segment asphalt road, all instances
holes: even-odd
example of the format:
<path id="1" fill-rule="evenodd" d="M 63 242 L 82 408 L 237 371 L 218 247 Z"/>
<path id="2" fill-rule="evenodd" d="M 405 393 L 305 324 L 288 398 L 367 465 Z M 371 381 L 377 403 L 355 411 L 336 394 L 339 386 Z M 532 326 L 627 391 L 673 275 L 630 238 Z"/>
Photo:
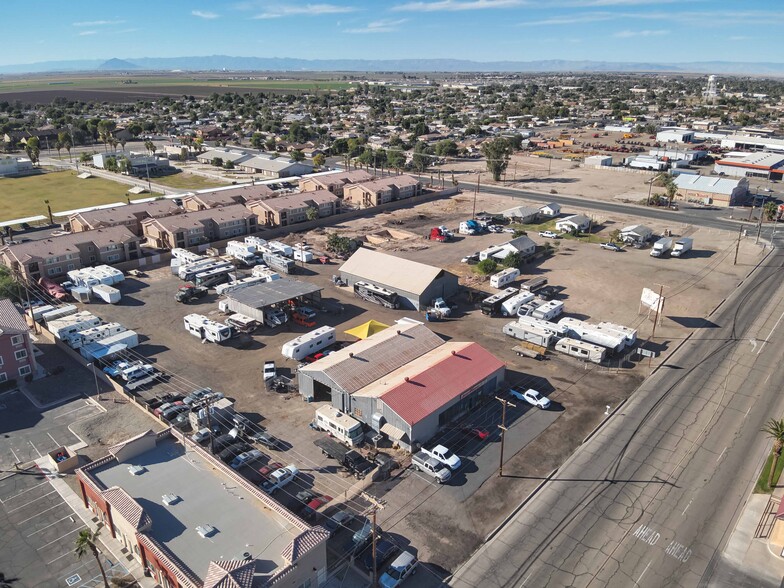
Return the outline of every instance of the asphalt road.
<path id="1" fill-rule="evenodd" d="M 784 335 L 784 300 L 780 292 L 784 252 L 776 249 L 710 319 L 716 326 L 699 330 L 619 410 L 592 440 L 583 445 L 524 508 L 453 575 L 452 587 L 628 586 L 779 586 L 780 578 L 766 577 L 764 569 L 739 569 L 720 554 L 769 447 L 759 430 L 767 419 L 781 414 L 784 373 L 779 369 Z"/>

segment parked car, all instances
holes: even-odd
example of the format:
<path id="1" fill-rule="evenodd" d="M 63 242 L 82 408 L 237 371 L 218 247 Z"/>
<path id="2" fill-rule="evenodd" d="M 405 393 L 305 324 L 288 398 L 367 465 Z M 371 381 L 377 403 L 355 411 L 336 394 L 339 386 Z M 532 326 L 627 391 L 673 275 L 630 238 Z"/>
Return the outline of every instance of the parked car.
<path id="1" fill-rule="evenodd" d="M 272 435 L 264 431 L 253 434 L 250 438 L 254 442 L 256 442 L 271 450 L 275 450 L 279 449 L 279 440 Z"/>
<path id="2" fill-rule="evenodd" d="M 284 466 L 280 463 L 276 462 L 272 462 L 258 469 L 259 474 L 266 480 L 272 472 L 279 469 Z"/>
<path id="3" fill-rule="evenodd" d="M 261 484 L 261 489 L 269 494 L 273 494 L 278 490 L 284 487 L 288 484 L 298 475 L 299 471 L 293 464 L 285 467 L 277 469 L 271 473 L 266 481 Z"/>
<path id="4" fill-rule="evenodd" d="M 422 451 L 431 457 L 450 468 L 450 470 L 456 470 L 461 467 L 461 462 L 460 458 L 445 446 L 440 444 L 430 449 L 423 448 Z"/>
<path id="5" fill-rule="evenodd" d="M 382 588 L 396 588 L 401 585 L 404 580 L 409 576 L 415 574 L 418 563 L 417 558 L 409 552 L 404 552 L 394 560 L 387 571 L 379 578 L 379 583 Z"/>
<path id="6" fill-rule="evenodd" d="M 471 425 L 465 425 L 460 428 L 461 432 L 470 437 L 472 437 L 482 441 L 486 440 L 490 434 L 488 430 L 478 427 Z"/>
<path id="7" fill-rule="evenodd" d="M 380 568 L 394 553 L 396 551 L 396 547 L 391 541 L 384 539 L 376 541 L 375 560 L 376 569 Z M 374 562 L 372 545 L 371 547 L 363 557 L 362 562 L 363 567 L 369 572 L 373 571 Z"/>
<path id="8" fill-rule="evenodd" d="M 313 363 L 326 356 L 325 355 L 325 354 L 321 352 L 313 354 L 312 354 L 305 357 L 304 359 L 306 363 Z"/>
<path id="9" fill-rule="evenodd" d="M 241 453 L 235 457 L 232 461 L 230 465 L 233 469 L 238 469 L 242 466 L 262 458 L 264 454 L 259 450 L 253 449 L 248 451 Z"/>
<path id="10" fill-rule="evenodd" d="M 339 510 L 332 515 L 324 524 L 325 528 L 329 531 L 330 536 L 334 536 L 341 527 L 347 527 L 354 517 L 354 513 L 348 510 Z"/>
<path id="11" fill-rule="evenodd" d="M 546 230 L 544 231 L 540 231 L 539 234 L 540 237 L 555 239 L 560 239 L 561 237 L 560 235 L 552 231 Z"/>
<path id="12" fill-rule="evenodd" d="M 265 361 L 263 367 L 263 380 L 266 381 L 272 379 L 276 377 L 276 367 L 274 361 Z"/>
<path id="13" fill-rule="evenodd" d="M 183 413 L 189 412 L 190 410 L 187 406 L 177 405 L 172 407 L 161 413 L 161 417 L 165 420 L 171 422 L 178 416 Z"/>
<path id="14" fill-rule="evenodd" d="M 299 516 L 307 521 L 314 521 L 320 508 L 331 501 L 332 497 L 325 495 L 316 496 L 309 500 L 300 511 Z"/>
<path id="15" fill-rule="evenodd" d="M 511 395 L 535 407 L 542 409 L 548 409 L 551 403 L 550 400 L 539 392 L 533 389 L 529 389 L 523 392 L 520 391 L 512 387 L 510 390 Z"/>
<path id="16" fill-rule="evenodd" d="M 362 528 L 355 532 L 352 538 L 355 548 L 358 551 L 364 548 L 368 542 L 372 540 L 373 530 L 373 526 L 371 521 L 368 518 L 363 525 Z M 377 541 L 382 532 L 380 526 L 376 525 L 375 529 Z"/>
<path id="17" fill-rule="evenodd" d="M 218 455 L 219 458 L 226 463 L 228 463 L 236 457 L 244 452 L 246 452 L 252 448 L 247 443 L 243 442 L 237 442 L 230 445 L 221 451 Z"/>
<path id="18" fill-rule="evenodd" d="M 206 441 L 211 437 L 211 433 L 209 429 L 205 427 L 200 429 L 196 432 L 191 435 L 191 439 L 195 442 L 200 444 Z"/>
<path id="19" fill-rule="evenodd" d="M 617 252 L 619 252 L 623 250 L 620 246 L 614 243 L 610 242 L 605 242 L 607 243 L 601 243 L 600 246 L 603 249 L 612 251 Z"/>

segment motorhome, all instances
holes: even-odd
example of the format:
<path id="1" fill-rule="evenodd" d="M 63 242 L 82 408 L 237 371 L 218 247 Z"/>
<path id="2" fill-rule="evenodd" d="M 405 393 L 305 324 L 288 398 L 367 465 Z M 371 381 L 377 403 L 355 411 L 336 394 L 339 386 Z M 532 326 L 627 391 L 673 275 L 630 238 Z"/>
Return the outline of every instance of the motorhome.
<path id="1" fill-rule="evenodd" d="M 244 240 L 245 244 L 254 245 L 257 249 L 257 250 L 261 247 L 266 247 L 268 243 L 265 239 L 255 236 L 246 236 Z"/>
<path id="2" fill-rule="evenodd" d="M 193 335 L 209 342 L 220 343 L 229 340 L 232 336 L 232 327 L 213 321 L 205 316 L 198 314 L 189 314 L 184 317 L 184 325 L 186 330 Z"/>
<path id="3" fill-rule="evenodd" d="M 264 314 L 264 324 L 270 328 L 276 328 L 288 322 L 289 317 L 283 310 L 274 308 L 265 309 Z"/>
<path id="4" fill-rule="evenodd" d="M 259 322 L 254 318 L 238 313 L 236 313 L 229 316 L 226 320 L 226 324 L 234 328 L 237 332 L 246 333 L 252 333 L 259 326 Z"/>
<path id="5" fill-rule="evenodd" d="M 517 322 L 524 326 L 531 326 L 540 328 L 551 334 L 556 338 L 567 336 L 568 329 L 564 326 L 562 326 L 557 323 L 552 322 L 528 316 L 521 316 L 523 317 L 518 317 Z"/>
<path id="6" fill-rule="evenodd" d="M 215 287 L 216 294 L 221 295 L 237 290 L 255 283 L 261 283 L 267 280 L 260 276 L 250 276 L 252 277 L 243 278 L 232 282 L 220 284 Z"/>
<path id="7" fill-rule="evenodd" d="M 267 245 L 272 251 L 277 253 L 283 256 L 291 258 L 294 254 L 294 249 L 290 246 L 283 243 L 279 241 L 268 241 Z"/>
<path id="8" fill-rule="evenodd" d="M 309 251 L 303 248 L 293 247 L 293 260 L 305 263 L 309 263 L 313 261 L 314 257 L 311 251 Z"/>
<path id="9" fill-rule="evenodd" d="M 535 277 L 537 278 L 532 278 L 524 282 L 520 285 L 521 290 L 526 290 L 530 292 L 536 292 L 546 286 L 548 282 L 547 278 L 543 277 Z"/>
<path id="10" fill-rule="evenodd" d="M 262 255 L 262 259 L 270 268 L 287 274 L 294 273 L 296 266 L 294 260 L 273 253 L 265 252 Z"/>
<path id="11" fill-rule="evenodd" d="M 354 284 L 354 291 L 355 295 L 366 300 L 383 306 L 389 308 L 395 309 L 399 308 L 399 301 L 397 293 L 377 285 L 367 282 L 359 281 Z"/>
<path id="12" fill-rule="evenodd" d="M 234 266 L 231 263 L 222 261 L 217 261 L 213 258 L 208 258 L 208 259 L 191 264 L 184 265 L 179 268 L 178 276 L 185 281 L 192 281 L 196 275 L 219 267 L 227 267 L 231 268 Z"/>
<path id="13" fill-rule="evenodd" d="M 503 317 L 512 316 L 517 316 L 519 310 L 522 305 L 532 301 L 535 297 L 534 293 L 526 292 L 518 292 L 518 293 L 502 303 L 501 306 L 501 313 Z"/>
<path id="14" fill-rule="evenodd" d="M 230 273 L 235 269 L 231 266 L 219 266 L 200 273 L 199 273 L 194 276 L 193 281 L 197 286 L 201 286 L 207 288 L 214 287 L 228 281 Z"/>
<path id="15" fill-rule="evenodd" d="M 228 241 L 226 248 L 226 255 L 232 257 L 246 266 L 250 267 L 256 265 L 259 259 L 256 254 L 257 248 L 255 245 L 238 241 Z"/>
<path id="16" fill-rule="evenodd" d="M 606 350 L 604 347 L 583 341 L 567 337 L 563 338 L 556 342 L 555 346 L 555 350 L 567 355 L 599 364 L 605 358 Z"/>
<path id="17" fill-rule="evenodd" d="M 569 317 L 565 317 L 560 320 L 558 324 L 568 329 L 568 336 L 588 343 L 592 343 L 609 349 L 614 352 L 618 352 L 624 349 L 627 343 L 627 335 L 613 329 L 599 327 L 578 319 Z"/>
<path id="18" fill-rule="evenodd" d="M 89 328 L 74 335 L 70 338 L 69 344 L 72 348 L 77 349 L 87 344 L 100 341 L 128 330 L 122 324 L 114 322 Z"/>
<path id="19" fill-rule="evenodd" d="M 327 347 L 335 343 L 336 339 L 335 334 L 335 328 L 328 326 L 323 326 L 289 341 L 282 346 L 282 356 L 299 361 L 303 359 L 307 356 L 318 352 Z"/>
<path id="20" fill-rule="evenodd" d="M 519 269 L 515 268 L 507 268 L 495 274 L 490 277 L 490 285 L 495 288 L 502 289 L 516 280 L 520 275 Z"/>
<path id="21" fill-rule="evenodd" d="M 251 275 L 254 277 L 262 278 L 262 282 L 269 282 L 274 280 L 281 279 L 281 276 L 276 272 L 264 266 L 259 265 L 259 266 L 254 267 Z"/>
<path id="22" fill-rule="evenodd" d="M 333 407 L 329 405 L 320 407 L 316 410 L 314 425 L 317 429 L 327 432 L 335 438 L 351 447 L 359 446 L 362 442 L 364 437 L 363 427 L 361 422 Z"/>
<path id="23" fill-rule="evenodd" d="M 519 289 L 512 287 L 508 287 L 508 288 L 481 301 L 480 305 L 480 309 L 483 314 L 490 316 L 494 316 L 501 313 L 501 306 L 505 301 L 519 293 Z"/>

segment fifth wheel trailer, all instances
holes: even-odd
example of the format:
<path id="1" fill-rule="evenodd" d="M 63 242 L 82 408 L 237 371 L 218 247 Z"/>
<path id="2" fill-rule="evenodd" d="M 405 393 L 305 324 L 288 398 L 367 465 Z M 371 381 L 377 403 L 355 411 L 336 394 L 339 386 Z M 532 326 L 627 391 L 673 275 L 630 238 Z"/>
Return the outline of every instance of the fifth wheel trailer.
<path id="1" fill-rule="evenodd" d="M 282 355 L 298 361 L 303 359 L 307 356 L 316 353 L 329 346 L 335 343 L 335 328 L 328 326 L 323 326 L 300 336 L 286 343 L 282 347 Z"/>

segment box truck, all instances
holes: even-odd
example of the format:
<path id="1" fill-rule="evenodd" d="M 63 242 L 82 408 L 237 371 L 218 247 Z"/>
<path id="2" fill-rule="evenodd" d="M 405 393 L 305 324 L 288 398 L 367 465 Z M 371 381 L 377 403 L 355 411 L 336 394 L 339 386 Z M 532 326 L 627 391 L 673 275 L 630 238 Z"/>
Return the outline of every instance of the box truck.
<path id="1" fill-rule="evenodd" d="M 650 256 L 657 257 L 663 257 L 672 247 L 673 239 L 668 237 L 663 237 L 654 243 L 653 247 L 650 253 Z"/>
<path id="2" fill-rule="evenodd" d="M 692 249 L 693 245 L 693 239 L 689 237 L 682 237 L 676 241 L 672 250 L 671 255 L 673 257 L 682 257 L 686 253 Z"/>

